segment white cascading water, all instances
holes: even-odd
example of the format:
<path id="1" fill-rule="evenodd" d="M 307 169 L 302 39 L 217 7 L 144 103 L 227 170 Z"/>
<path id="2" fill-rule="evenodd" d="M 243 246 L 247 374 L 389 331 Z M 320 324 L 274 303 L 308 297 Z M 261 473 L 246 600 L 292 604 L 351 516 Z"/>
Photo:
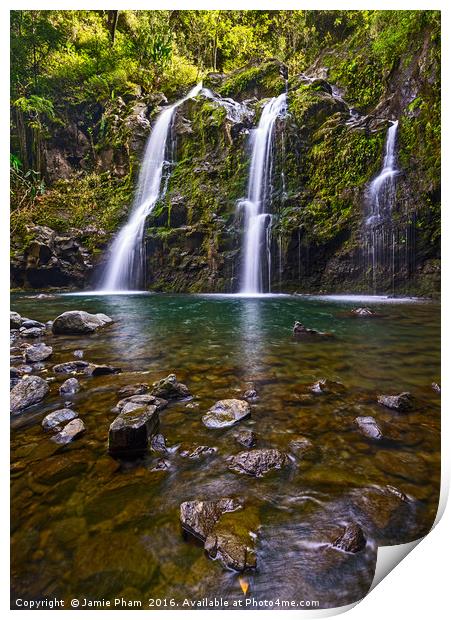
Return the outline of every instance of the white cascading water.
<path id="1" fill-rule="evenodd" d="M 383 165 L 382 169 L 378 176 L 371 182 L 369 189 L 369 199 L 371 211 L 366 223 L 372 225 L 376 224 L 382 219 L 390 215 L 393 202 L 395 185 L 395 178 L 399 172 L 396 167 L 396 140 L 398 128 L 398 120 L 392 122 L 388 130 L 385 146 L 385 151 Z"/>
<path id="2" fill-rule="evenodd" d="M 136 191 L 129 219 L 119 232 L 111 245 L 108 261 L 100 287 L 100 291 L 109 291 L 114 292 L 138 289 L 143 284 L 144 260 L 143 234 L 146 219 L 151 212 L 159 197 L 164 168 L 167 163 L 165 158 L 170 131 L 174 114 L 177 108 L 188 99 L 194 97 L 202 91 L 202 84 L 198 84 L 185 97 L 163 110 L 157 118 L 147 142 Z"/>
<path id="3" fill-rule="evenodd" d="M 244 254 L 241 288 L 240 293 L 247 295 L 262 293 L 263 288 L 263 277 L 261 264 L 262 252 L 262 243 L 268 245 L 268 237 L 264 234 L 270 223 L 271 215 L 264 210 L 267 205 L 269 181 L 271 170 L 272 147 L 275 122 L 278 117 L 285 114 L 287 105 L 286 92 L 276 98 L 272 98 L 264 106 L 258 126 L 252 133 L 252 150 L 247 197 L 239 202 L 239 208 L 244 208 L 245 215 Z M 269 252 L 268 246 L 265 251 Z M 270 257 L 268 261 L 270 266 Z"/>

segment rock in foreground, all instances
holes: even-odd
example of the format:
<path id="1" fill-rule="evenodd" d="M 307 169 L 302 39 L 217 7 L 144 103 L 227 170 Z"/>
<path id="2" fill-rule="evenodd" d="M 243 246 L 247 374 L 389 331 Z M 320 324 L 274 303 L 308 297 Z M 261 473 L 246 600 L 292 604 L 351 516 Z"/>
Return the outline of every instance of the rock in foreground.
<path id="1" fill-rule="evenodd" d="M 47 359 L 52 355 L 53 351 L 52 347 L 42 343 L 32 345 L 28 346 L 25 350 L 25 360 L 28 362 L 39 362 L 43 361 Z"/>
<path id="2" fill-rule="evenodd" d="M 60 394 L 63 395 L 71 395 L 79 391 L 80 389 L 80 384 L 78 380 L 74 377 L 71 377 L 62 383 L 59 389 Z"/>
<path id="3" fill-rule="evenodd" d="M 258 477 L 262 476 L 269 471 L 273 469 L 280 469 L 286 466 L 289 462 L 289 457 L 285 454 L 276 449 L 255 449 L 253 450 L 240 452 L 239 454 L 229 457 L 229 469 L 236 472 Z"/>
<path id="4" fill-rule="evenodd" d="M 49 393 L 49 387 L 47 382 L 38 376 L 29 376 L 18 381 L 11 391 L 10 400 L 10 408 L 12 413 L 17 413 L 28 407 L 41 401 Z"/>
<path id="5" fill-rule="evenodd" d="M 364 549 L 366 545 L 366 539 L 360 526 L 356 524 L 348 524 L 344 529 L 343 533 L 334 541 L 332 546 L 337 549 L 350 553 L 356 553 Z"/>
<path id="6" fill-rule="evenodd" d="M 54 435 L 51 439 L 56 443 L 64 445 L 69 443 L 78 437 L 86 431 L 85 426 L 82 420 L 78 418 L 71 420 L 59 433 Z"/>
<path id="7" fill-rule="evenodd" d="M 101 313 L 93 314 L 83 311 L 68 311 L 58 316 L 53 323 L 52 330 L 54 334 L 81 334 L 92 333 L 105 326 L 110 324 L 114 321 L 106 315 Z"/>
<path id="8" fill-rule="evenodd" d="M 409 392 L 404 392 L 397 395 L 379 395 L 377 398 L 378 403 L 388 408 L 393 409 L 399 411 L 407 411 L 413 409 L 414 404 L 413 397 Z"/>
<path id="9" fill-rule="evenodd" d="M 251 411 L 249 403 L 245 400 L 231 399 L 226 399 L 216 402 L 215 404 L 202 418 L 203 424 L 209 428 L 215 429 L 220 428 L 227 428 L 250 416 Z"/>
<path id="10" fill-rule="evenodd" d="M 116 418 L 110 426 L 109 432 L 108 449 L 109 453 L 113 456 L 133 458 L 143 455 L 148 449 L 150 438 L 157 433 L 159 425 L 159 417 L 156 406 L 142 406 L 139 408 L 125 413 L 123 412 Z"/>
<path id="11" fill-rule="evenodd" d="M 47 415 L 42 421 L 42 425 L 45 430 L 59 429 L 62 425 L 78 417 L 78 414 L 74 411 L 68 408 L 64 408 L 53 412 Z"/>

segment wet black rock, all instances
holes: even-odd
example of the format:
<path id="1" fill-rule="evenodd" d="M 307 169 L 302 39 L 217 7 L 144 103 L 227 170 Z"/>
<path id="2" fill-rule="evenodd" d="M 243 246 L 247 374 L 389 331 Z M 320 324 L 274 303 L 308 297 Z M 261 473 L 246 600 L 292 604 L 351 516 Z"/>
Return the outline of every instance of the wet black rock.
<path id="1" fill-rule="evenodd" d="M 183 529 L 198 538 L 204 541 L 212 531 L 217 522 L 224 513 L 234 511 L 241 508 L 241 504 L 237 500 L 230 498 L 222 498 L 215 501 L 205 501 L 195 500 L 184 502 L 180 505 L 180 519 Z"/>
<path id="2" fill-rule="evenodd" d="M 151 394 L 157 397 L 163 398 L 167 400 L 173 400 L 185 398 L 192 395 L 186 385 L 178 382 L 175 374 L 171 374 L 166 377 L 158 381 L 153 383 Z"/>
<path id="3" fill-rule="evenodd" d="M 68 422 L 78 417 L 77 413 L 71 409 L 67 408 L 63 408 L 55 411 L 51 413 L 44 417 L 42 421 L 42 425 L 45 430 L 49 430 L 56 429 L 60 430 L 63 425 Z"/>
<path id="4" fill-rule="evenodd" d="M 80 360 L 74 360 L 72 361 L 63 363 L 53 366 L 53 371 L 58 374 L 69 374 L 78 372 L 82 372 L 89 366 L 88 362 Z"/>
<path id="5" fill-rule="evenodd" d="M 11 391 L 10 400 L 11 413 L 18 413 L 26 408 L 39 402 L 49 393 L 49 387 L 47 382 L 38 376 L 30 376 L 19 380 L 18 382 Z"/>
<path id="6" fill-rule="evenodd" d="M 244 430 L 236 432 L 234 436 L 237 442 L 247 448 L 251 448 L 255 446 L 256 442 L 256 437 L 255 433 L 249 430 Z"/>
<path id="7" fill-rule="evenodd" d="M 159 415 L 155 406 L 143 406 L 138 409 L 126 413 L 122 412 L 113 422 L 110 426 L 109 433 L 108 447 L 109 453 L 113 456 L 126 457 L 131 458 L 141 456 L 147 451 L 151 437 L 157 433 L 159 426 Z"/>
<path id="8" fill-rule="evenodd" d="M 229 457 L 229 469 L 236 472 L 258 477 L 262 476 L 269 471 L 275 469 L 280 469 L 289 464 L 289 457 L 285 454 L 276 449 L 255 449 L 253 450 L 240 452 L 239 454 Z"/>
<path id="9" fill-rule="evenodd" d="M 26 362 L 40 362 L 47 359 L 52 355 L 53 351 L 52 347 L 47 345 L 43 343 L 37 343 L 39 344 L 29 345 L 25 350 L 25 354 L 24 354 Z"/>
<path id="10" fill-rule="evenodd" d="M 254 550 L 245 543 L 241 537 L 229 532 L 212 531 L 206 539 L 204 547 L 209 556 L 213 559 L 219 559 L 225 568 L 240 572 L 251 569 L 255 569 L 257 565 L 256 556 Z"/>
<path id="11" fill-rule="evenodd" d="M 122 398 L 126 398 L 132 396 L 145 394 L 149 392 L 150 388 L 148 384 L 144 383 L 133 384 L 127 385 L 121 388 L 117 392 L 118 396 Z"/>
<path id="12" fill-rule="evenodd" d="M 157 434 L 152 437 L 150 446 L 153 451 L 163 454 L 167 454 L 169 451 L 166 445 L 165 437 L 161 434 Z"/>
<path id="13" fill-rule="evenodd" d="M 62 383 L 59 389 L 60 394 L 63 395 L 68 395 L 77 393 L 80 389 L 80 384 L 78 380 L 74 377 L 71 377 Z"/>
<path id="14" fill-rule="evenodd" d="M 342 534 L 333 542 L 332 546 L 337 549 L 350 553 L 357 553 L 365 548 L 366 544 L 366 539 L 361 527 L 357 524 L 347 524 L 344 529 Z"/>
<path id="15" fill-rule="evenodd" d="M 301 460 L 310 461 L 317 461 L 320 457 L 320 452 L 318 448 L 306 437 L 300 436 L 295 439 L 291 440 L 289 444 L 289 449 L 291 453 Z"/>
<path id="16" fill-rule="evenodd" d="M 84 433 L 86 429 L 84 423 L 80 418 L 74 419 L 64 426 L 62 430 L 50 438 L 55 443 L 64 445 L 69 443 L 80 436 Z"/>
<path id="17" fill-rule="evenodd" d="M 81 334 L 92 333 L 96 331 L 100 328 L 113 323 L 112 319 L 106 315 L 101 313 L 93 314 L 83 311 L 68 311 L 58 316 L 54 321 L 52 327 L 53 334 Z"/>
<path id="18" fill-rule="evenodd" d="M 111 374 L 118 374 L 122 372 L 122 369 L 120 368 L 107 365 L 99 365 L 90 363 L 86 367 L 84 371 L 88 376 L 101 376 Z"/>
<path id="19" fill-rule="evenodd" d="M 308 328 L 298 321 L 296 320 L 293 328 L 293 332 L 294 336 L 299 337 L 319 336 L 324 337 L 331 337 L 334 335 L 329 332 L 322 332 L 314 329 Z"/>
<path id="20" fill-rule="evenodd" d="M 399 411 L 407 411 L 413 409 L 414 405 L 414 400 L 412 395 L 408 392 L 404 392 L 397 395 L 378 395 L 377 400 L 379 404 L 391 409 Z"/>
<path id="21" fill-rule="evenodd" d="M 244 419 L 250 416 L 251 410 L 249 403 L 245 400 L 231 399 L 227 399 L 216 402 L 202 418 L 203 423 L 207 428 L 216 429 L 227 428 L 232 426 Z"/>
<path id="22" fill-rule="evenodd" d="M 376 420 L 370 416 L 358 416 L 354 421 L 358 428 L 361 433 L 366 437 L 373 440 L 380 440 L 384 438 L 382 431 Z"/>
<path id="23" fill-rule="evenodd" d="M 27 329 L 34 328 L 45 329 L 45 324 L 41 322 L 34 320 L 23 318 L 22 321 L 21 327 Z"/>

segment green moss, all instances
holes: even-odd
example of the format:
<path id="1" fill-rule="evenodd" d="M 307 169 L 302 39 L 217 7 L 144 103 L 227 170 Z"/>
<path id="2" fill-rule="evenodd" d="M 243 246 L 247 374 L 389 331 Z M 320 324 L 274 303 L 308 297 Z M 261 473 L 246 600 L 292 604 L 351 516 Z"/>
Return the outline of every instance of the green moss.
<path id="1" fill-rule="evenodd" d="M 281 64 L 277 61 L 269 61 L 257 65 L 253 64 L 249 65 L 244 68 L 231 73 L 226 78 L 216 89 L 219 94 L 225 97 L 231 97 L 241 99 L 252 96 L 252 92 L 254 88 L 258 88 L 261 97 L 270 96 L 276 96 L 282 92 L 285 86 L 284 81 L 280 73 Z"/>

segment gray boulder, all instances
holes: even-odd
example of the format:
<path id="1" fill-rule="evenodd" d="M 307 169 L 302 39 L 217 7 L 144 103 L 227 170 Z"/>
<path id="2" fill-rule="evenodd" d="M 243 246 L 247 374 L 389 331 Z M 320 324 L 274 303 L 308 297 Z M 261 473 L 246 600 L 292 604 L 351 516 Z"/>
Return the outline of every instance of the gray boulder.
<path id="1" fill-rule="evenodd" d="M 12 413 L 17 413 L 28 407 L 40 402 L 49 393 L 49 387 L 47 382 L 40 377 L 36 376 L 29 376 L 19 380 L 16 385 L 12 388 L 10 398 L 10 408 Z"/>
<path id="2" fill-rule="evenodd" d="M 289 464 L 289 457 L 285 454 L 276 449 L 255 449 L 253 450 L 240 452 L 239 454 L 229 457 L 229 469 L 236 472 L 258 477 L 262 476 L 269 471 L 275 469 L 280 469 Z"/>
<path id="3" fill-rule="evenodd" d="M 202 418 L 204 425 L 212 429 L 228 428 L 236 424 L 242 420 L 250 416 L 251 410 L 249 403 L 245 400 L 231 399 L 226 399 L 216 402 L 215 404 Z"/>
<path id="4" fill-rule="evenodd" d="M 80 384 L 79 382 L 75 377 L 71 377 L 62 383 L 59 389 L 60 394 L 63 395 L 68 395 L 73 394 L 79 391 L 80 389 Z"/>
<path id="5" fill-rule="evenodd" d="M 122 412 L 113 422 L 110 426 L 108 444 L 108 451 L 113 456 L 133 458 L 142 455 L 147 451 L 151 437 L 158 432 L 159 424 L 159 416 L 156 406 L 142 406 L 135 410 L 127 412 Z"/>
<path id="6" fill-rule="evenodd" d="M 100 328 L 113 323 L 112 319 L 106 315 L 101 313 L 93 314 L 83 311 L 68 311 L 58 316 L 54 321 L 52 327 L 53 334 L 81 334 L 92 333 L 96 331 Z"/>
<path id="7" fill-rule="evenodd" d="M 66 424 L 60 432 L 51 437 L 51 440 L 56 443 L 64 445 L 69 443 L 84 433 L 86 429 L 84 424 L 82 420 L 78 418 L 71 420 L 67 425 Z"/>
<path id="8" fill-rule="evenodd" d="M 382 431 L 376 420 L 370 416 L 358 416 L 354 421 L 358 428 L 361 433 L 366 437 L 373 440 L 380 440 L 384 438 Z"/>
<path id="9" fill-rule="evenodd" d="M 52 347 L 47 345 L 43 343 L 39 343 L 32 345 L 28 346 L 25 350 L 25 360 L 28 362 L 40 362 L 47 359 L 52 355 L 53 351 Z"/>
<path id="10" fill-rule="evenodd" d="M 78 417 L 78 414 L 74 411 L 68 408 L 64 408 L 53 412 L 44 417 L 42 421 L 42 425 L 45 430 L 59 429 L 63 424 L 68 422 Z"/>
<path id="11" fill-rule="evenodd" d="M 393 409 L 399 411 L 407 411 L 413 409 L 414 403 L 413 396 L 408 392 L 404 392 L 397 395 L 379 395 L 377 398 L 378 403 L 388 408 Z"/>

